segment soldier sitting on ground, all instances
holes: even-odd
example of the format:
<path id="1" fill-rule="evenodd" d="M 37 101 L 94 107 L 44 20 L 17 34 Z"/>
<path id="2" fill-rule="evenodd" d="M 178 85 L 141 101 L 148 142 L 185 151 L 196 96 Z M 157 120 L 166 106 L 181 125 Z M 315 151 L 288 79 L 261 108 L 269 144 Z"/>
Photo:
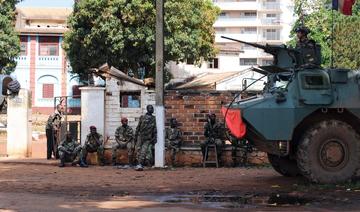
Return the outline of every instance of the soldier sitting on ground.
<path id="1" fill-rule="evenodd" d="M 71 162 L 72 164 L 73 165 L 80 164 L 80 166 L 84 166 L 84 164 L 80 163 L 80 159 L 81 145 L 75 141 L 72 137 L 70 132 L 67 132 L 66 135 L 65 139 L 62 141 L 58 148 L 60 161 L 59 167 L 63 167 L 65 166 L 65 162 Z"/>
<path id="2" fill-rule="evenodd" d="M 170 128 L 167 128 L 166 131 L 166 144 L 168 148 L 171 152 L 171 165 L 174 166 L 175 164 L 176 154 L 179 150 L 181 145 L 181 141 L 182 133 L 180 129 L 178 127 L 177 121 L 175 118 L 171 118 L 173 119 L 170 119 Z"/>
<path id="3" fill-rule="evenodd" d="M 148 105 L 146 109 L 147 109 L 147 113 L 146 114 L 141 116 L 135 133 L 135 139 L 139 142 L 138 147 L 138 156 L 137 154 L 138 164 L 135 170 L 140 171 L 142 171 L 148 154 L 149 154 L 149 150 L 151 145 L 155 145 L 157 136 L 156 125 L 156 121 L 155 116 L 152 115 L 154 111 L 154 109 L 152 105 Z"/>
<path id="4" fill-rule="evenodd" d="M 117 151 L 119 149 L 127 149 L 128 153 L 128 161 L 130 165 L 135 165 L 135 142 L 133 130 L 129 125 L 128 127 L 128 119 L 124 117 L 124 118 L 121 119 L 122 126 L 119 126 L 116 130 L 115 135 L 116 143 L 113 145 L 112 150 L 112 162 L 114 166 L 116 165 Z"/>
<path id="5" fill-rule="evenodd" d="M 83 147 L 81 153 L 81 163 L 85 166 L 83 167 L 87 167 L 86 159 L 87 157 L 88 152 L 92 153 L 97 152 L 98 160 L 99 164 L 102 166 L 106 165 L 105 164 L 104 155 L 104 145 L 103 136 L 99 133 L 97 133 L 97 130 L 95 126 L 90 126 L 90 133 L 87 135 L 84 146 Z"/>
<path id="6" fill-rule="evenodd" d="M 224 145 L 224 139 L 223 141 L 224 135 L 223 137 L 224 134 L 222 125 L 216 122 L 216 116 L 214 113 L 208 116 L 208 121 L 205 125 L 204 130 L 204 135 L 207 139 L 200 144 L 202 152 L 204 162 L 206 156 L 205 154 L 206 148 L 209 144 L 214 144 L 216 145 L 217 153 L 217 157 L 220 164 L 221 160 L 221 157 L 222 149 Z"/>

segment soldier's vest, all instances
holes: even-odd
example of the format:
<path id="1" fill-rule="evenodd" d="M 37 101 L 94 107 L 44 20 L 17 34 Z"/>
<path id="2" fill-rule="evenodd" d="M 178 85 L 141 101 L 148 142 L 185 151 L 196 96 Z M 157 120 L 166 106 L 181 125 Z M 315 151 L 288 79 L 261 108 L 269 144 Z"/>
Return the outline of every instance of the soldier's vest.
<path id="1" fill-rule="evenodd" d="M 168 133 L 169 137 L 168 139 L 173 140 L 179 139 L 180 135 L 180 132 L 178 128 L 170 128 Z"/>
<path id="2" fill-rule="evenodd" d="M 299 42 L 297 45 L 297 50 L 299 51 L 300 55 L 299 62 L 301 63 L 298 65 L 306 65 L 311 64 L 317 66 L 319 66 L 321 63 L 321 46 L 315 43 L 315 41 L 311 40 L 307 40 L 303 42 Z"/>
<path id="3" fill-rule="evenodd" d="M 142 116 L 142 117 L 140 129 L 140 135 L 142 139 L 147 139 L 145 140 L 152 139 L 153 139 L 154 134 L 154 130 L 156 127 L 155 117 L 151 115 L 146 115 Z"/>
<path id="4" fill-rule="evenodd" d="M 63 143 L 64 148 L 68 151 L 74 151 L 77 146 L 78 145 L 74 142 L 70 142 L 66 143 Z"/>

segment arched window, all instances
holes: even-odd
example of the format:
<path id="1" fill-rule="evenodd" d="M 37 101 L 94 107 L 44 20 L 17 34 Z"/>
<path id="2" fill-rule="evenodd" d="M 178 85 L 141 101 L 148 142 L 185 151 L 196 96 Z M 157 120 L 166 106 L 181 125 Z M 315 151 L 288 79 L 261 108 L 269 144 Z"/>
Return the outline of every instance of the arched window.
<path id="1" fill-rule="evenodd" d="M 79 98 L 79 97 L 81 93 L 79 88 L 84 84 L 80 82 L 80 78 L 77 76 L 73 76 L 70 80 L 70 81 L 68 85 L 68 96 L 77 96 L 73 98 Z"/>

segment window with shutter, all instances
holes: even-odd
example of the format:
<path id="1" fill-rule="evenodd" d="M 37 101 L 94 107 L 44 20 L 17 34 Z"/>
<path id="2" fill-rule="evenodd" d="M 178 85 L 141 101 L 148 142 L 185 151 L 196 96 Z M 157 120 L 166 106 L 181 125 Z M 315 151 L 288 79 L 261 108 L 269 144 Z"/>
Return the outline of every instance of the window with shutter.
<path id="1" fill-rule="evenodd" d="M 54 96 L 54 84 L 43 84 L 42 97 L 43 98 L 53 98 Z"/>
<path id="2" fill-rule="evenodd" d="M 39 55 L 42 56 L 59 56 L 59 37 L 39 37 Z"/>

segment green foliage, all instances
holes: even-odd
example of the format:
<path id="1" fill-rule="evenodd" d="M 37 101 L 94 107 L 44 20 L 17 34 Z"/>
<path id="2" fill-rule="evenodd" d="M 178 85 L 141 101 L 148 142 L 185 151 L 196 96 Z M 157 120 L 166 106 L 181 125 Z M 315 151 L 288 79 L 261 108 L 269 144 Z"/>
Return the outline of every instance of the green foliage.
<path id="1" fill-rule="evenodd" d="M 16 64 L 15 57 L 19 56 L 20 50 L 20 43 L 18 35 L 15 31 L 14 27 L 15 19 L 15 5 L 20 1 L 16 0 L 0 0 L 0 71 L 3 73 L 9 73 L 15 70 Z"/>
<path id="2" fill-rule="evenodd" d="M 155 28 L 156 18 L 155 1 L 151 0 L 135 0 L 131 1 L 123 0 L 83 0 L 74 5 L 74 12 L 68 19 L 70 30 L 65 36 L 63 47 L 66 51 L 71 63 L 74 73 L 84 76 L 88 73 L 88 69 L 97 67 L 107 62 L 109 65 L 114 66 L 124 71 L 132 70 L 136 70 L 140 67 L 146 67 L 146 76 L 152 75 L 155 67 Z M 208 0 L 167 0 L 165 3 L 165 22 L 164 26 L 165 44 L 165 62 L 171 61 L 184 61 L 189 58 L 199 61 L 203 59 L 207 60 L 215 55 L 216 51 L 214 47 L 214 33 L 213 25 L 220 11 L 219 9 L 213 6 L 212 1 Z"/>
<path id="3" fill-rule="evenodd" d="M 330 8 L 331 0 L 311 0 L 307 1 L 299 0 L 295 0 L 295 13 L 299 18 L 294 24 L 293 29 L 303 24 L 311 30 L 309 37 L 321 45 L 322 49 L 322 65 L 325 67 L 331 67 L 331 48 L 333 44 L 334 67 L 339 67 L 343 68 L 356 69 L 360 69 L 360 45 L 358 41 L 360 37 L 360 4 L 358 1 L 353 8 L 353 16 L 345 16 L 336 11 L 332 11 Z M 295 33 L 292 33 L 292 40 L 288 43 L 292 46 L 294 46 L 296 42 L 296 38 Z M 311 11 L 307 14 L 304 14 L 304 11 Z M 332 39 L 332 30 L 334 30 L 333 37 L 335 39 Z"/>

